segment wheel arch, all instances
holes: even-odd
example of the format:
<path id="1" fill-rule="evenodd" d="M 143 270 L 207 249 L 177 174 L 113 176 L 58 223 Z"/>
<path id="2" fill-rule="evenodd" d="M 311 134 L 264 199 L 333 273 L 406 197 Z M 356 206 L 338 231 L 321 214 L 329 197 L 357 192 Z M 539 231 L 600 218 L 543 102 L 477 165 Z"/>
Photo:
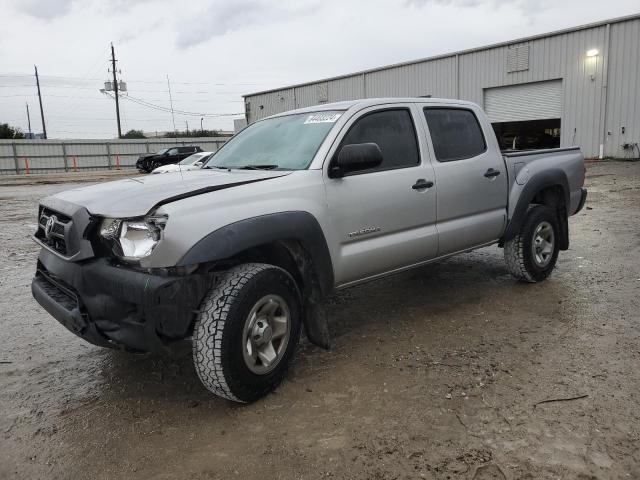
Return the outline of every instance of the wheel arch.
<path id="1" fill-rule="evenodd" d="M 333 266 L 325 237 L 321 227 L 313 215 L 303 211 L 289 211 L 258 216 L 242 220 L 225 226 L 208 234 L 187 251 L 177 264 L 179 266 L 226 261 L 259 261 L 276 265 L 288 271 L 297 281 L 302 283 L 303 294 L 318 302 L 332 291 L 334 280 Z"/>
<path id="2" fill-rule="evenodd" d="M 530 204 L 544 204 L 556 210 L 560 231 L 559 246 L 561 250 L 567 250 L 569 245 L 568 224 L 568 207 L 570 203 L 570 193 L 568 180 L 565 172 L 557 168 L 551 168 L 538 173 L 529 180 L 521 191 L 516 205 L 502 237 L 499 242 L 500 247 L 515 237 L 521 226 Z"/>

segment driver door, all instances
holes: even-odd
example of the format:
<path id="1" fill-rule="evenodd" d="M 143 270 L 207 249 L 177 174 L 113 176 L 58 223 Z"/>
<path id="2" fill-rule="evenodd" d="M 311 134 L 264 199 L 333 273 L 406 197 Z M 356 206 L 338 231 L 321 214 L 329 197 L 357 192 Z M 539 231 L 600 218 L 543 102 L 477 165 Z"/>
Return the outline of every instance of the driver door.
<path id="1" fill-rule="evenodd" d="M 434 174 L 422 134 L 417 136 L 417 129 L 420 125 L 410 104 L 389 108 L 373 107 L 362 111 L 345 125 L 343 136 L 330 158 L 335 158 L 343 145 L 374 142 L 379 146 L 383 155 L 382 164 L 372 169 L 352 172 L 341 178 L 329 178 L 330 161 L 325 162 L 325 185 L 332 232 L 331 242 L 336 258 L 334 272 L 336 284 L 342 286 L 406 267 L 435 257 L 438 245 L 436 226 L 436 198 Z"/>

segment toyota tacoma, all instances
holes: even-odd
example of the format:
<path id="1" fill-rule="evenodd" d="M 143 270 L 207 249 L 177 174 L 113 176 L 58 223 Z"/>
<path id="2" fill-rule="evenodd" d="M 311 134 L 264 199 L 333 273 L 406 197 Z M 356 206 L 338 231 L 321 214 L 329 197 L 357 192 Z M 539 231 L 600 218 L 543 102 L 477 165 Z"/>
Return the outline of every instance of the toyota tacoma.
<path id="1" fill-rule="evenodd" d="M 323 304 L 331 292 L 493 244 L 503 247 L 507 270 L 522 282 L 541 282 L 551 274 L 560 251 L 569 247 L 568 217 L 582 209 L 586 198 L 584 161 L 578 147 L 502 153 L 489 121 L 479 106 L 465 101 L 424 98 L 401 99 L 371 99 L 328 104 L 282 113 L 253 123 L 229 140 L 200 170 L 127 179 L 69 190 L 41 200 L 37 230 L 33 237 L 41 247 L 31 293 L 41 306 L 73 333 L 96 345 L 140 352 L 160 350 L 175 341 L 191 340 L 195 369 L 204 386 L 217 395 L 239 402 L 252 402 L 274 389 L 283 378 L 303 329 L 310 342 L 329 349 L 330 334 Z"/>

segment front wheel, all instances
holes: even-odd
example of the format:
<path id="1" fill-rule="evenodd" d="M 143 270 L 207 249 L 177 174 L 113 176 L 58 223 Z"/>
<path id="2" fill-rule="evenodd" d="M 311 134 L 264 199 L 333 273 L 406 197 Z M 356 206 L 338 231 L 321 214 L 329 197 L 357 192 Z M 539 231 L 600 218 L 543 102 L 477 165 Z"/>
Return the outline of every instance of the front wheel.
<path id="1" fill-rule="evenodd" d="M 225 272 L 204 299 L 194 327 L 193 342 L 193 355 L 196 371 L 204 386 L 216 395 L 238 402 L 253 402 L 276 388 L 283 378 L 298 343 L 300 332 L 302 308 L 298 289 L 292 276 L 281 268 L 266 264 L 250 263 L 234 267 Z"/>
<path id="2" fill-rule="evenodd" d="M 557 217 L 552 209 L 544 205 L 531 205 L 528 210 L 519 231 L 516 236 L 505 244 L 504 253 L 508 270 L 515 277 L 520 280 L 533 283 L 545 280 L 552 272 L 555 266 L 559 251 L 559 230 Z"/>

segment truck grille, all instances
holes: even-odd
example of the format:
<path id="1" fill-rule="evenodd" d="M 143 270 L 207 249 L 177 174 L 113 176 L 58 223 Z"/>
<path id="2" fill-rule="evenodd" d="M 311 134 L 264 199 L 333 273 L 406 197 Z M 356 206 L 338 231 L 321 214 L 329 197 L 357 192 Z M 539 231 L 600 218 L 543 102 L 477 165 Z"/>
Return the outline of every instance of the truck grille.
<path id="1" fill-rule="evenodd" d="M 65 215 L 46 208 L 42 208 L 38 222 L 38 229 L 35 236 L 44 243 L 56 251 L 67 256 L 67 247 L 65 233 L 71 225 L 71 218 Z"/>

